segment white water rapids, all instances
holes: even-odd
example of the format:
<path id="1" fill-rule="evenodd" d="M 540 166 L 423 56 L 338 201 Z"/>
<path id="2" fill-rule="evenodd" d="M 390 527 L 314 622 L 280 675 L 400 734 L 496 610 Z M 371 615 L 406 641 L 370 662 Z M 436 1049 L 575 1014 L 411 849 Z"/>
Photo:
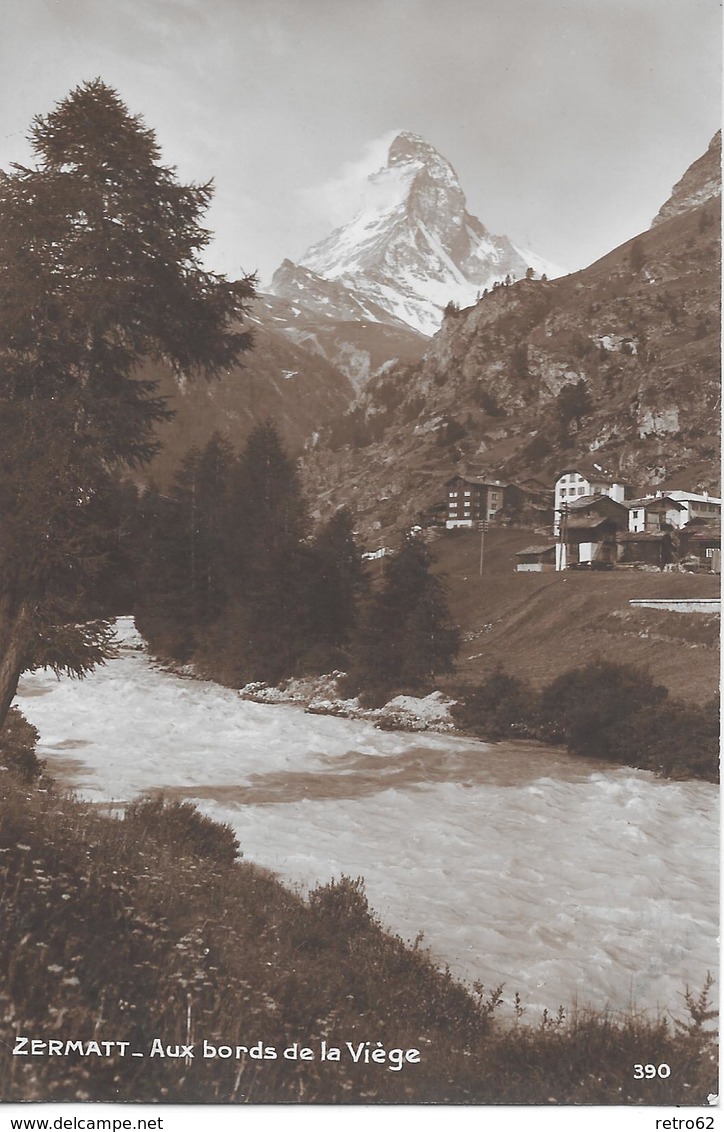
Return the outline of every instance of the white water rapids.
<path id="1" fill-rule="evenodd" d="M 648 773 L 575 758 L 534 744 L 486 744 L 448 735 L 381 732 L 366 722 L 305 714 L 299 707 L 251 703 L 219 685 L 179 677 L 153 666 L 143 652 L 129 649 L 81 682 L 42 672 L 22 678 L 17 704 L 41 734 L 40 752 L 52 774 L 89 800 L 121 803 L 149 789 L 196 800 L 202 810 L 234 827 L 246 859 L 267 867 L 300 889 L 343 875 L 364 877 L 370 904 L 385 925 L 409 940 L 421 932 L 435 959 L 465 981 L 481 980 L 489 989 L 503 982 L 506 1004 L 519 991 L 530 1022 L 537 1022 L 544 1006 L 555 1013 L 559 1004 L 685 1013 L 683 997 L 687 985 L 697 993 L 718 962 L 718 789 L 708 783 L 661 781 Z"/>

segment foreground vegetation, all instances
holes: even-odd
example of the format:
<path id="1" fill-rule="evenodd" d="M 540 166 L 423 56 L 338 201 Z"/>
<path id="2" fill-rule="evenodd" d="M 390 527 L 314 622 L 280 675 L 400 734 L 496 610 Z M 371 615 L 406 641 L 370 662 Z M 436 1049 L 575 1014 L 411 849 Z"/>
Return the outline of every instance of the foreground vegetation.
<path id="1" fill-rule="evenodd" d="M 717 1072 L 707 995 L 688 995 L 690 1022 L 556 1012 L 533 1019 L 508 988 L 464 987 L 433 964 L 424 951 L 384 931 L 367 905 L 361 881 L 345 878 L 317 888 L 304 900 L 258 868 L 239 860 L 233 831 L 206 818 L 189 803 L 140 800 L 119 820 L 57 791 L 37 773 L 33 730 L 14 711 L 0 750 L 0 918 L 0 1094 L 4 1100 L 63 1100 L 269 1103 L 704 1104 L 716 1090 Z M 48 1042 L 113 1043 L 104 1057 L 87 1045 L 82 1052 L 12 1056 L 17 1036 Z M 203 1057 L 203 1044 L 249 1047 L 241 1057 Z M 637 1077 L 634 1065 L 670 1066 L 670 1076 Z M 515 1022 L 504 1027 L 495 1017 L 505 998 Z M 321 1042 L 340 1050 L 340 1060 L 321 1060 Z M 389 1051 L 384 1062 L 365 1061 L 367 1049 Z M 363 1051 L 356 1064 L 347 1045 Z"/>

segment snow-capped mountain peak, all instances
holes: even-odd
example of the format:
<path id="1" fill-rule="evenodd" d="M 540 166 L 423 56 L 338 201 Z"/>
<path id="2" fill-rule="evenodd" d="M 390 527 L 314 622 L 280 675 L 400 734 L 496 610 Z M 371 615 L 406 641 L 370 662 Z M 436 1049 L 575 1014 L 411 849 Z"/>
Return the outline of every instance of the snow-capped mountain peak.
<path id="1" fill-rule="evenodd" d="M 473 304 L 482 290 L 510 276 L 512 280 L 522 277 L 530 266 L 539 272 L 541 261 L 536 257 L 527 258 L 504 236 L 493 236 L 478 219 L 467 212 L 465 197 L 454 168 L 433 146 L 417 135 L 403 130 L 394 136 L 388 151 L 386 164 L 368 177 L 361 207 L 351 219 L 308 250 L 301 260 L 302 268 L 323 280 L 335 280 L 391 316 L 430 336 L 439 328 L 445 306 L 451 301 L 462 307 Z M 271 286 L 274 293 L 284 296 L 284 279 L 277 273 Z"/>

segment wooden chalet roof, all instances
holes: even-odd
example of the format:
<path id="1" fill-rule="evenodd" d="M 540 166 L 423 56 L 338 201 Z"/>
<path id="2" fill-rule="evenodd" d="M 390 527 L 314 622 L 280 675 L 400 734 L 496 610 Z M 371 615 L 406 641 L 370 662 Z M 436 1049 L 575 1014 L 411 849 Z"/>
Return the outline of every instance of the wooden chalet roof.
<path id="1" fill-rule="evenodd" d="M 585 510 L 595 506 L 603 506 L 605 510 L 610 510 L 612 506 L 626 512 L 626 506 L 611 498 L 610 496 L 597 494 L 580 496 L 564 503 L 569 513 L 575 511 Z"/>
<path id="2" fill-rule="evenodd" d="M 584 516 L 577 516 L 569 519 L 567 526 L 567 531 L 578 530 L 594 530 L 607 524 L 611 524 L 615 526 L 615 520 L 609 516 L 603 516 L 596 518 L 588 518 Z"/>
<path id="3" fill-rule="evenodd" d="M 719 542 L 721 539 L 721 529 L 715 526 L 695 527 L 688 525 L 685 529 L 687 542 Z"/>
<path id="4" fill-rule="evenodd" d="M 541 554 L 555 550 L 557 543 L 549 543 L 551 544 L 529 546 L 516 552 L 516 556 Z"/>
<path id="5" fill-rule="evenodd" d="M 653 509 L 657 504 L 668 509 L 675 508 L 681 510 L 685 509 L 684 505 L 678 501 L 667 495 L 659 496 L 648 496 L 626 501 L 625 506 L 630 509 L 639 508 L 646 508 Z"/>
<path id="6" fill-rule="evenodd" d="M 662 541 L 671 539 L 671 532 L 663 531 L 645 531 L 637 532 L 627 531 L 619 533 L 619 541 L 626 542 Z"/>

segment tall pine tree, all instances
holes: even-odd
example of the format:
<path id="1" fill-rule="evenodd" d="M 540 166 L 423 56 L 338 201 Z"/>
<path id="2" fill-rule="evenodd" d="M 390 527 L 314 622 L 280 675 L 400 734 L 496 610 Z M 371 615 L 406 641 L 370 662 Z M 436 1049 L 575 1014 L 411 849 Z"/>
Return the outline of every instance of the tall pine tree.
<path id="1" fill-rule="evenodd" d="M 353 515 L 348 508 L 342 507 L 321 527 L 314 540 L 312 548 L 312 574 L 309 593 L 311 634 L 308 661 L 310 668 L 325 669 L 347 667 L 349 652 L 357 628 L 361 603 L 368 590 L 368 583 L 361 551 L 355 539 Z"/>
<path id="2" fill-rule="evenodd" d="M 285 452 L 274 423 L 267 420 L 253 430 L 240 457 L 231 499 L 233 522 L 230 587 L 234 603 L 237 634 L 232 646 L 235 651 L 237 673 L 241 676 L 272 682 L 291 674 L 305 650 L 309 636 L 309 603 L 310 553 L 305 541 L 309 528 L 309 519 L 296 467 Z"/>
<path id="3" fill-rule="evenodd" d="M 137 624 L 154 649 L 184 661 L 192 660 L 206 629 L 224 612 L 228 601 L 229 537 L 231 522 L 229 494 L 233 458 L 230 444 L 215 432 L 203 450 L 191 449 L 181 463 L 170 490 L 163 498 L 156 489 L 148 489 L 140 506 L 139 538 L 141 547 L 135 610 Z"/>
<path id="4" fill-rule="evenodd" d="M 29 135 L 36 163 L 0 174 L 0 420 L 4 444 L 0 460 L 0 727 L 4 721 L 22 669 L 45 664 L 81 675 L 107 654 L 108 628 L 104 624 L 76 629 L 106 546 L 107 532 L 89 504 L 103 489 L 113 466 L 147 461 L 155 450 L 154 425 L 168 414 L 152 383 L 143 380 L 143 362 L 162 359 L 179 374 L 212 377 L 231 365 L 251 343 L 238 324 L 254 291 L 249 278 L 235 284 L 202 268 L 200 257 L 210 236 L 200 223 L 212 197 L 211 185 L 183 185 L 161 161 L 155 136 L 103 81 L 80 85 L 47 116 L 35 118 Z"/>
<path id="5" fill-rule="evenodd" d="M 443 580 L 433 573 L 431 554 L 420 536 L 410 533 L 396 554 L 387 560 L 382 586 L 369 603 L 355 643 L 350 678 L 350 690 L 360 692 L 371 701 L 382 702 L 395 692 L 404 691 L 418 693 L 433 690 L 437 676 L 452 672 L 460 643 L 460 635 L 450 616 Z"/>

